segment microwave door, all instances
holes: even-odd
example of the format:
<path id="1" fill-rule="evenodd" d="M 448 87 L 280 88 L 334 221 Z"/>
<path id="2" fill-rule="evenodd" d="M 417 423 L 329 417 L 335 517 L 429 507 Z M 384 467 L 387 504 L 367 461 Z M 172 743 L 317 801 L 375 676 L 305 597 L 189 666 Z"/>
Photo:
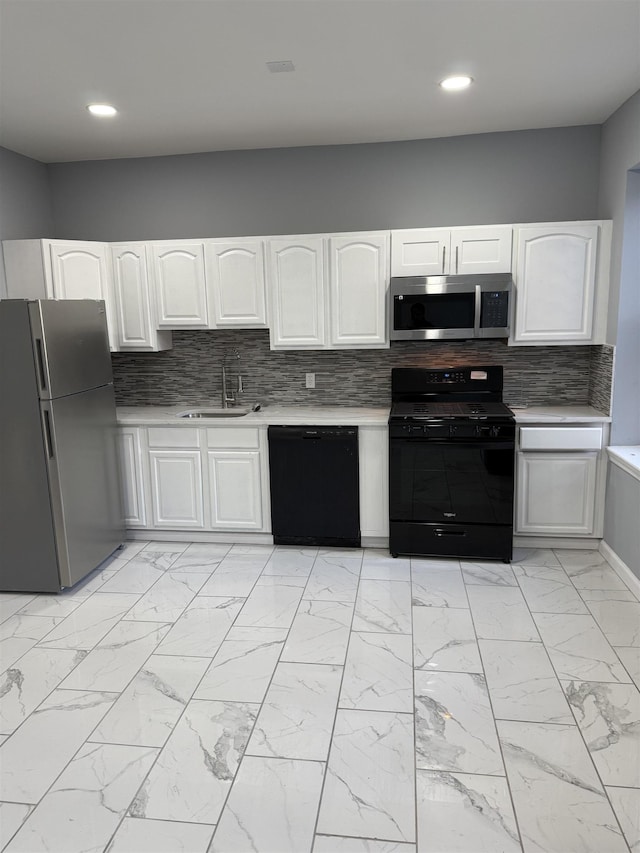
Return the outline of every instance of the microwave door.
<path id="1" fill-rule="evenodd" d="M 442 339 L 470 338 L 474 336 L 474 328 L 479 322 L 475 289 L 462 291 L 439 287 L 436 292 L 411 292 L 395 294 L 393 298 L 392 313 L 393 330 L 392 337 L 397 340 Z"/>

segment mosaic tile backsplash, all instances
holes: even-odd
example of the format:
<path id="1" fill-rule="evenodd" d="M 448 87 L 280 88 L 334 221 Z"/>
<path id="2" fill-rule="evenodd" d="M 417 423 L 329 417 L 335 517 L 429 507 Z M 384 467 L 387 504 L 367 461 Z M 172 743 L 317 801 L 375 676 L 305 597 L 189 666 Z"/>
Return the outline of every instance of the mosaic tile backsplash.
<path id="1" fill-rule="evenodd" d="M 237 388 L 237 374 L 242 376 L 244 391 L 239 398 L 242 403 L 317 405 L 387 406 L 390 402 L 390 372 L 392 367 L 437 367 L 502 364 L 505 372 L 504 399 L 508 405 L 592 405 L 609 413 L 613 347 L 508 347 L 501 341 L 415 342 L 392 342 L 391 349 L 282 352 L 269 350 L 269 333 L 265 330 L 218 330 L 214 331 L 173 331 L 173 349 L 160 353 L 117 353 L 112 356 L 117 403 L 121 405 L 219 404 L 221 397 L 221 366 L 226 353 L 230 385 Z M 316 373 L 316 389 L 305 389 L 306 372 Z"/>

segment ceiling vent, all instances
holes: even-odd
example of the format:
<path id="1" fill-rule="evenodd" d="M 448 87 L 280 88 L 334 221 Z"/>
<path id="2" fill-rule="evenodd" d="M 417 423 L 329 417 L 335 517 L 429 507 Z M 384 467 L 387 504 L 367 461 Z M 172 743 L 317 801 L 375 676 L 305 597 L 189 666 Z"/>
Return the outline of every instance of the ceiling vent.
<path id="1" fill-rule="evenodd" d="M 271 61 L 266 63 L 267 67 L 271 73 L 293 72 L 295 69 L 293 62 L 289 60 L 285 60 L 283 61 Z"/>

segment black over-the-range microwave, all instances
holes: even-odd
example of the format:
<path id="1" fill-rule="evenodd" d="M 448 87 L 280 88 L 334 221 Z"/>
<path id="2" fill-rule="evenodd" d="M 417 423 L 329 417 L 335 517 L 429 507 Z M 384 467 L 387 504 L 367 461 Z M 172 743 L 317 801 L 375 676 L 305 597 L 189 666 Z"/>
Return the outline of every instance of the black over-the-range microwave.
<path id="1" fill-rule="evenodd" d="M 512 278 L 510 274 L 479 274 L 418 277 L 392 277 L 390 284 L 390 340 L 457 339 L 484 338 L 504 338 L 509 336 L 511 310 Z"/>

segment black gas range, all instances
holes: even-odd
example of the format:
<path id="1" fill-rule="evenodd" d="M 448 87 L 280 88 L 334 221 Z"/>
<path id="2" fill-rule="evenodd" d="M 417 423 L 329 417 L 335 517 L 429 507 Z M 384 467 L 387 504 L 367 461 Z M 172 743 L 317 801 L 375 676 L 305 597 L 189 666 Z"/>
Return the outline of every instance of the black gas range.
<path id="1" fill-rule="evenodd" d="M 392 405 L 389 421 L 390 552 L 395 556 L 402 554 L 461 557 L 471 559 L 498 559 L 508 562 L 512 557 L 515 423 L 514 415 L 502 401 L 503 370 L 501 366 L 432 369 L 400 368 L 392 369 Z"/>

